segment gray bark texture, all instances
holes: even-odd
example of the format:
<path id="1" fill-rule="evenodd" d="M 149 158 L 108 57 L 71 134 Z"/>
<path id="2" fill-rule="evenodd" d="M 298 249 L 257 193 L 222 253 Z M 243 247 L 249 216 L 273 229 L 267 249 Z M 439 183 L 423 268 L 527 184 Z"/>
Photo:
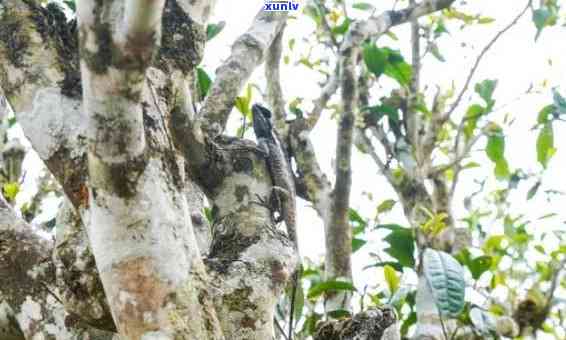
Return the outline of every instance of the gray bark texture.
<path id="1" fill-rule="evenodd" d="M 390 28 L 452 5 L 453 0 L 427 0 L 401 11 L 389 12 L 355 23 L 339 48 L 340 60 L 309 117 L 285 123 L 283 92 L 279 79 L 282 34 L 288 14 L 259 11 L 249 29 L 234 42 L 230 56 L 217 70 L 215 80 L 200 108 L 193 101 L 195 66 L 201 62 L 206 38 L 206 23 L 215 4 L 215 0 L 78 0 L 76 20 L 68 21 L 56 5 L 41 6 L 37 0 L 3 0 L 0 4 L 0 86 L 27 138 L 61 187 L 66 199 L 57 216 L 55 240 L 41 238 L 35 229 L 17 216 L 6 200 L 0 201 L 0 339 L 272 339 L 274 308 L 298 264 L 296 251 L 283 230 L 273 222 L 271 209 L 260 202 L 271 196 L 273 183 L 264 159 L 254 142 L 223 135 L 236 98 L 259 63 L 268 62 L 268 98 L 275 112 L 275 125 L 287 150 L 298 166 L 297 194 L 311 201 L 327 227 L 327 277 L 351 279 L 351 230 L 347 219 L 351 177 L 351 158 L 358 98 L 356 64 L 360 45 L 366 38 L 380 36 Z M 331 97 L 340 87 L 342 91 L 335 185 L 321 172 L 309 135 Z M 319 334 L 342 332 L 338 339 L 394 339 L 398 336 L 393 313 L 385 309 L 365 312 L 347 322 L 331 323 L 319 329 Z M 423 187 L 422 178 L 410 173 L 397 184 L 409 220 L 417 222 L 416 205 L 437 206 L 446 195 L 431 196 Z M 350 295 L 329 296 L 327 310 L 350 309 Z M 211 209 L 209 222 L 202 212 L 206 201 Z"/>

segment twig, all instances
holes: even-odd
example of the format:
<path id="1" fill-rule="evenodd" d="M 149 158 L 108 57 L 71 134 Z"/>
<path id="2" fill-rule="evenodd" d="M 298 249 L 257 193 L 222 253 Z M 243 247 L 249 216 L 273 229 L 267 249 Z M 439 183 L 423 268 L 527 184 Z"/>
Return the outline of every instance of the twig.
<path id="1" fill-rule="evenodd" d="M 281 334 L 285 339 L 285 340 L 289 340 L 289 339 L 286 334 L 284 330 L 280 324 L 276 317 L 274 317 L 273 319 L 276 327 Z"/>
<path id="2" fill-rule="evenodd" d="M 319 0 L 314 1 L 319 11 L 321 11 L 322 24 L 324 28 L 329 36 L 334 47 L 337 49 L 341 46 L 340 45 L 333 33 L 331 28 L 326 18 L 326 14 L 329 12 L 325 5 Z"/>
<path id="3" fill-rule="evenodd" d="M 327 81 L 326 84 L 322 90 L 320 97 L 314 102 L 314 107 L 311 113 L 307 119 L 307 129 L 310 131 L 315 127 L 319 120 L 322 113 L 331 97 L 335 94 L 338 89 L 339 85 L 339 66 L 337 65 L 333 73 Z"/>
<path id="4" fill-rule="evenodd" d="M 468 75 L 464 86 L 461 90 L 455 102 L 454 102 L 449 110 L 445 115 L 445 119 L 446 121 L 459 105 L 469 86 L 474 75 L 478 68 L 481 61 L 486 54 L 490 49 L 497 41 L 504 34 L 514 26 L 521 18 L 531 6 L 532 0 L 529 0 L 527 4 L 523 10 L 513 19 L 513 21 L 506 26 L 493 37 L 489 42 L 482 50 L 476 59 L 473 66 Z"/>
<path id="5" fill-rule="evenodd" d="M 283 42 L 284 26 L 276 37 L 267 51 L 265 65 L 265 74 L 267 82 L 267 98 L 269 105 L 274 113 L 276 126 L 280 132 L 285 126 L 285 101 L 280 79 L 280 64 L 283 48 Z"/>

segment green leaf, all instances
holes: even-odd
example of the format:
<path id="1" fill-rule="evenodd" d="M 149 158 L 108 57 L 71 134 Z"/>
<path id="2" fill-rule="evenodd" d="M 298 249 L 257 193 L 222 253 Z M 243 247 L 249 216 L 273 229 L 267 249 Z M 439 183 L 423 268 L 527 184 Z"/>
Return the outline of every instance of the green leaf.
<path id="1" fill-rule="evenodd" d="M 400 85 L 405 86 L 409 86 L 412 76 L 412 68 L 404 59 L 400 52 L 386 47 L 381 50 L 386 51 L 387 55 L 387 62 L 384 73 L 388 76 L 396 80 Z"/>
<path id="2" fill-rule="evenodd" d="M 444 21 L 441 17 L 436 23 L 434 30 L 434 37 L 435 39 L 441 36 L 442 34 L 449 33 L 449 32 L 446 27 Z"/>
<path id="3" fill-rule="evenodd" d="M 479 256 L 472 260 L 471 261 L 468 265 L 468 267 L 471 273 L 473 278 L 476 280 L 478 280 L 482 274 L 489 270 L 492 264 L 493 260 L 491 256 Z"/>
<path id="4" fill-rule="evenodd" d="M 331 292 L 340 291 L 354 291 L 356 290 L 352 283 L 345 281 L 332 280 L 330 281 L 321 282 L 312 286 L 309 290 L 307 296 L 310 299 L 315 299 L 323 294 Z"/>
<path id="5" fill-rule="evenodd" d="M 197 69 L 197 83 L 201 100 L 205 98 L 209 90 L 212 83 L 212 81 L 204 69 L 203 69 L 199 67 Z"/>
<path id="6" fill-rule="evenodd" d="M 388 286 L 389 291 L 393 294 L 398 290 L 400 283 L 400 279 L 396 271 L 393 267 L 387 265 L 383 267 L 385 280 Z"/>
<path id="7" fill-rule="evenodd" d="M 475 90 L 486 103 L 487 107 L 486 111 L 491 111 L 495 102 L 493 99 L 493 94 L 495 89 L 497 85 L 497 80 L 485 80 L 480 83 L 476 84 L 475 89 Z"/>
<path id="8" fill-rule="evenodd" d="M 555 110 L 555 106 L 551 104 L 544 107 L 539 113 L 537 119 L 538 124 L 543 124 L 551 120 L 553 114 Z"/>
<path id="9" fill-rule="evenodd" d="M 387 199 L 389 200 L 385 200 L 378 205 L 377 210 L 378 214 L 379 214 L 391 211 L 394 206 L 396 203 L 396 201 L 392 199 Z"/>
<path id="10" fill-rule="evenodd" d="M 62 2 L 68 7 L 68 8 L 72 10 L 72 12 L 76 12 L 76 5 L 75 0 L 66 0 Z"/>
<path id="11" fill-rule="evenodd" d="M 538 135 L 536 147 L 537 151 L 537 159 L 540 164 L 545 168 L 547 167 L 549 161 L 555 153 L 553 127 L 551 122 L 547 122 L 541 130 Z"/>
<path id="12" fill-rule="evenodd" d="M 488 143 L 486 149 L 486 153 L 488 157 L 492 162 L 496 163 L 504 158 L 505 144 L 505 140 L 503 135 L 500 131 L 491 135 L 488 139 Z"/>
<path id="13" fill-rule="evenodd" d="M 235 106 L 238 110 L 244 117 L 251 118 L 251 110 L 252 92 L 252 88 L 249 84 L 246 89 L 245 95 L 237 97 L 235 102 Z"/>
<path id="14" fill-rule="evenodd" d="M 355 226 L 360 226 L 365 228 L 367 226 L 367 222 L 366 221 L 359 213 L 359 212 L 354 209 L 350 208 L 348 212 L 349 222 Z"/>
<path id="15" fill-rule="evenodd" d="M 509 166 L 507 161 L 505 159 L 499 160 L 501 161 L 496 162 L 494 172 L 495 175 L 498 180 L 504 180 L 508 178 L 509 178 L 510 174 Z"/>
<path id="16" fill-rule="evenodd" d="M 353 238 L 352 241 L 352 252 L 354 253 L 358 251 L 360 249 L 366 244 L 367 244 L 367 241 L 362 239 L 357 238 Z"/>
<path id="17" fill-rule="evenodd" d="M 353 8 L 366 11 L 375 9 L 376 8 L 372 5 L 368 3 L 364 2 L 357 2 L 352 5 Z"/>
<path id="18" fill-rule="evenodd" d="M 550 20 L 552 16 L 552 14 L 549 8 L 545 6 L 533 11 L 533 18 L 532 18 L 536 28 L 537 28 L 537 32 L 535 38 L 535 42 L 539 37 L 542 32 L 542 30 L 546 27 Z"/>
<path id="19" fill-rule="evenodd" d="M 219 34 L 224 28 L 226 24 L 226 22 L 224 21 L 220 21 L 219 23 L 215 24 L 208 24 L 207 27 L 207 41 L 209 41 L 211 40 Z"/>
<path id="20" fill-rule="evenodd" d="M 347 18 L 341 24 L 337 26 L 332 28 L 332 33 L 335 35 L 341 35 L 345 34 L 348 30 L 351 23 L 351 19 Z"/>
<path id="21" fill-rule="evenodd" d="M 387 60 L 387 55 L 379 48 L 373 44 L 365 44 L 362 51 L 362 55 L 365 63 L 368 69 L 378 78 L 384 73 Z"/>
<path id="22" fill-rule="evenodd" d="M 388 229 L 392 231 L 383 239 L 391 246 L 383 250 L 388 254 L 399 262 L 403 267 L 414 268 L 415 262 L 414 256 L 415 242 L 412 230 L 398 225 L 379 225 L 377 229 Z"/>
<path id="23" fill-rule="evenodd" d="M 15 200 L 16 197 L 20 190 L 20 186 L 19 183 L 15 182 L 8 182 L 3 185 L 3 193 L 6 199 L 11 202 Z"/>
<path id="24" fill-rule="evenodd" d="M 465 287 L 464 272 L 462 266 L 449 254 L 429 248 L 425 250 L 423 257 L 423 271 L 434 298 L 440 314 L 445 317 L 457 317 L 464 308 L 465 300 Z"/>
<path id="25" fill-rule="evenodd" d="M 466 113 L 466 123 L 464 129 L 464 134 L 467 141 L 472 137 L 477 126 L 478 120 L 487 112 L 482 106 L 478 104 L 474 104 L 469 107 Z"/>

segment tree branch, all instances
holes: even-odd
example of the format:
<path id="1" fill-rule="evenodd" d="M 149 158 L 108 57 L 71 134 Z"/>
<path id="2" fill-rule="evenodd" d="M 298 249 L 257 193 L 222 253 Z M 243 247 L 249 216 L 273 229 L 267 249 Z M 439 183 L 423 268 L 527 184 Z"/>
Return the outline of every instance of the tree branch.
<path id="1" fill-rule="evenodd" d="M 466 81 L 463 87 L 459 93 L 456 100 L 451 106 L 449 110 L 444 115 L 442 120 L 444 121 L 448 120 L 451 115 L 456 109 L 459 105 L 469 86 L 473 77 L 479 66 L 483 58 L 495 43 L 509 30 L 514 26 L 527 11 L 530 7 L 532 3 L 532 0 L 529 0 L 524 8 L 513 20 L 494 36 L 482 50 L 476 59 L 466 79 Z"/>
<path id="2" fill-rule="evenodd" d="M 217 70 L 215 80 L 199 113 L 199 122 L 205 134 L 213 139 L 223 132 L 237 96 L 255 68 L 263 61 L 265 53 L 284 26 L 287 16 L 287 12 L 270 12 L 261 10 L 256 16 L 252 25 L 247 32 L 238 38 L 232 47 L 232 54 Z"/>
<path id="3" fill-rule="evenodd" d="M 265 67 L 265 75 L 267 83 L 267 99 L 269 106 L 274 114 L 274 120 L 277 131 L 286 136 L 286 126 L 285 121 L 286 115 L 284 94 L 281 86 L 280 77 L 280 65 L 283 48 L 283 41 L 284 29 L 283 27 L 272 43 L 266 54 Z"/>
<path id="4" fill-rule="evenodd" d="M 376 37 L 386 32 L 392 27 L 408 22 L 414 19 L 449 7 L 455 0 L 424 0 L 420 3 L 401 10 L 391 11 L 387 11 L 378 16 L 372 16 L 367 20 L 358 22 L 352 30 L 354 33 L 344 40 L 342 47 L 354 46 L 358 46 L 366 39 L 371 36 Z"/>

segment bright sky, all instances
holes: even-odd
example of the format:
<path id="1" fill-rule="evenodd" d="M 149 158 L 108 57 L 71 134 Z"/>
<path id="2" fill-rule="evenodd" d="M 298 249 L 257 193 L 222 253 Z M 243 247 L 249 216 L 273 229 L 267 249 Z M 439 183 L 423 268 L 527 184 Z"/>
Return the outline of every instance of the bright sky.
<path id="1" fill-rule="evenodd" d="M 496 108 L 502 107 L 494 117 L 501 124 L 506 113 L 517 119 L 510 128 L 505 128 L 507 139 L 507 156 L 512 169 L 521 168 L 527 172 L 539 172 L 541 167 L 536 163 L 535 143 L 536 135 L 531 129 L 535 123 L 538 110 L 551 102 L 551 87 L 557 87 L 566 95 L 566 85 L 563 78 L 566 73 L 566 45 L 564 41 L 566 31 L 561 27 L 546 29 L 538 41 L 534 43 L 535 29 L 529 13 L 489 51 L 478 70 L 473 83 L 489 78 L 499 80 L 495 94 Z M 437 84 L 446 90 L 454 81 L 459 91 L 474 60 L 483 46 L 525 6 L 528 0 L 477 0 L 467 2 L 466 13 L 477 13 L 497 19 L 495 23 L 481 27 L 466 28 L 463 32 L 453 25 L 449 27 L 451 33 L 440 41 L 439 48 L 447 61 L 443 63 L 431 57 L 425 58 L 422 83 L 432 89 Z M 231 43 L 246 30 L 256 13 L 263 6 L 263 0 L 219 1 L 211 22 L 226 21 L 226 28 L 207 45 L 205 59 L 202 66 L 211 76 L 218 65 L 229 56 Z M 305 51 L 309 44 L 300 41 L 310 37 L 314 27 L 312 21 L 305 17 L 289 20 L 286 37 L 295 37 L 298 42 L 289 64 L 282 67 L 282 81 L 287 103 L 296 97 L 305 97 L 305 102 L 318 96 L 321 77 L 304 66 L 294 66 L 298 51 Z M 357 153 L 353 160 L 354 172 L 352 198 L 353 207 L 369 218 L 374 216 L 376 205 L 386 199 L 396 199 L 395 195 L 369 158 Z M 526 193 L 535 180 L 531 180 L 528 185 L 524 183 L 511 195 L 512 215 L 524 214 L 527 219 L 534 221 L 541 216 L 553 212 L 558 213 L 558 217 L 534 223 L 529 227 L 538 230 L 564 229 L 565 214 L 560 211 L 566 203 L 564 196 L 556 196 L 549 202 L 540 194 L 531 201 L 525 201 Z M 315 212 L 302 202 L 299 225 L 302 254 L 313 259 L 320 259 L 324 253 L 324 243 L 322 225 Z M 334 155 L 336 122 L 326 115 L 312 135 L 322 168 L 332 177 L 331 161 Z M 482 142 L 478 146 L 473 158 L 483 166 L 460 177 L 459 191 L 453 206 L 457 219 L 464 216 L 463 197 L 476 189 L 472 179 L 481 179 L 491 173 L 493 167 L 484 155 Z M 360 288 L 382 281 L 381 274 L 372 269 L 361 271 L 368 262 L 368 253 L 385 248 L 378 235 L 371 235 L 370 243 L 354 256 L 355 284 Z M 566 159 L 566 141 L 557 137 L 556 144 L 558 151 L 543 177 L 543 187 L 539 190 L 552 189 L 566 192 L 566 183 L 561 176 Z M 33 188 L 40 164 L 36 156 L 30 155 L 25 162 L 27 173 L 24 193 L 19 198 L 20 202 L 26 201 Z M 395 42 L 385 36 L 377 43 L 401 49 L 409 61 L 408 26 L 393 29 L 400 41 Z M 383 223 L 405 221 L 398 204 L 390 214 L 382 218 Z M 262 66 L 254 74 L 251 81 L 265 88 Z M 388 9 L 394 1 L 366 1 L 383 5 L 378 11 Z M 46 209 L 45 217 L 54 215 L 56 204 L 51 202 Z M 566 130 L 557 123 L 554 136 L 563 136 Z M 505 185 L 491 180 L 485 189 L 492 189 Z M 491 229 L 495 233 L 502 233 L 502 225 L 494 224 Z M 238 126 L 238 114 L 234 114 L 232 128 Z M 521 96 L 533 84 L 533 93 Z M 369 13 L 358 11 L 354 14 L 361 17 Z M 256 90 L 253 101 L 262 99 Z M 462 106 L 457 114 L 462 114 L 468 106 Z M 365 193 L 371 193 L 374 200 L 370 201 Z M 384 88 L 380 93 L 384 94 L 390 89 Z M 547 246 L 554 242 L 549 239 Z M 289 54 L 287 46 L 284 54 Z M 468 93 L 468 101 L 473 91 Z"/>

